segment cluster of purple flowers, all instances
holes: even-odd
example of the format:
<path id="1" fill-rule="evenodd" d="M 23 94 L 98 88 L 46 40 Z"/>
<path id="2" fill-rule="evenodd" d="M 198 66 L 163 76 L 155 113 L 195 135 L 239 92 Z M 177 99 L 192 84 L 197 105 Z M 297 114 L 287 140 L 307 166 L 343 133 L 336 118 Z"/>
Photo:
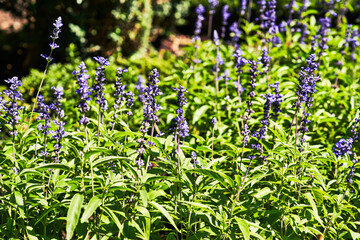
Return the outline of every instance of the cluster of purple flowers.
<path id="1" fill-rule="evenodd" d="M 179 107 L 176 111 L 177 115 L 174 119 L 175 123 L 175 127 L 173 127 L 169 130 L 173 130 L 174 136 L 177 135 L 178 137 L 183 139 L 184 142 L 185 138 L 185 137 L 189 136 L 189 127 L 186 120 L 184 116 L 184 111 L 183 107 L 187 102 L 187 98 L 185 97 L 185 93 L 187 93 L 187 89 L 186 89 L 182 86 L 178 87 L 180 88 L 173 88 L 174 91 L 177 91 L 177 102 Z"/>
<path id="2" fill-rule="evenodd" d="M 57 141 L 54 145 L 55 153 L 57 155 L 59 155 L 61 150 L 63 147 L 61 143 L 62 138 L 66 137 L 67 135 L 64 130 L 65 123 L 61 120 L 64 116 L 64 110 L 62 109 L 62 105 L 60 101 L 62 100 L 64 93 L 62 88 L 58 88 L 52 87 L 50 88 L 54 91 L 53 95 L 55 96 L 55 100 L 56 101 L 51 104 L 50 103 L 50 107 L 55 113 L 55 119 L 53 122 L 56 126 L 56 130 L 52 131 L 53 135 L 53 138 Z M 59 160 L 57 156 L 57 161 Z"/>
<path id="3" fill-rule="evenodd" d="M 145 101 L 143 93 L 144 93 L 145 88 L 144 84 L 146 81 L 140 74 L 137 79 L 137 83 L 136 84 L 135 89 L 137 89 L 139 93 L 138 99 L 144 104 Z"/>
<path id="4" fill-rule="evenodd" d="M 359 47 L 359 40 L 360 35 L 357 29 L 352 29 L 352 25 L 348 25 L 348 27 L 346 33 L 345 41 L 346 41 L 344 45 L 346 47 L 350 50 L 350 56 L 353 62 L 354 60 L 355 62 L 355 51 L 357 47 Z"/>
<path id="5" fill-rule="evenodd" d="M 149 125 L 150 127 L 150 123 L 154 123 L 159 122 L 159 120 L 156 114 L 160 109 L 160 107 L 157 103 L 156 97 L 162 94 L 158 86 L 159 82 L 158 77 L 159 79 L 159 74 L 156 68 L 152 70 L 151 74 L 148 79 L 147 86 L 144 90 L 145 105 L 144 108 L 144 119 L 143 126 L 144 126 L 146 130 Z"/>
<path id="6" fill-rule="evenodd" d="M 51 127 L 50 108 L 50 106 L 46 104 L 45 105 L 44 97 L 41 95 L 39 95 L 38 100 L 38 104 L 37 102 L 38 108 L 35 110 L 39 113 L 39 117 L 37 118 L 38 122 L 39 120 L 43 122 L 40 122 L 37 128 L 44 136 L 44 151 L 41 151 L 40 155 L 45 157 L 49 154 L 46 149 L 47 137 L 47 136 L 50 132 L 49 130 Z"/>
<path id="7" fill-rule="evenodd" d="M 128 72 L 128 69 L 126 68 L 117 68 L 117 72 L 116 73 L 117 79 L 115 82 L 115 89 L 116 89 L 114 94 L 115 98 L 115 102 L 113 106 L 114 110 L 114 119 L 116 119 L 118 117 L 116 113 L 118 109 L 122 106 L 124 101 L 125 101 L 125 91 L 126 85 L 123 85 L 122 80 L 123 74 L 124 72 Z"/>
<path id="8" fill-rule="evenodd" d="M 96 77 L 95 79 L 96 83 L 93 89 L 94 91 L 94 96 L 97 100 L 95 102 L 99 104 L 99 108 L 104 111 L 106 111 L 108 106 L 107 101 L 104 96 L 105 95 L 104 90 L 105 80 L 106 80 L 104 71 L 106 66 L 110 65 L 109 60 L 103 57 L 99 56 L 97 57 L 92 58 L 97 61 L 99 65 L 97 68 L 96 73 L 95 72 Z"/>
<path id="9" fill-rule="evenodd" d="M 209 10 L 210 14 L 214 14 L 215 13 L 215 9 L 216 7 L 219 3 L 219 1 L 217 0 L 208 0 L 208 1 L 210 5 L 210 12 Z"/>
<path id="10" fill-rule="evenodd" d="M 139 155 L 139 159 L 134 162 L 140 167 L 144 165 L 143 161 L 140 156 L 145 153 L 145 143 L 146 145 L 145 134 L 147 133 L 150 126 L 152 123 L 152 127 L 151 140 L 147 143 L 150 145 L 155 145 L 152 141 L 154 126 L 159 120 L 156 114 L 161 108 L 157 103 L 156 97 L 162 94 L 162 93 L 158 87 L 159 82 L 158 77 L 159 79 L 159 74 L 156 68 L 152 70 L 150 75 L 146 84 L 148 86 L 144 90 L 144 119 L 142 123 L 139 131 L 143 134 L 142 138 L 138 139 L 137 141 L 140 145 L 137 151 Z"/>
<path id="11" fill-rule="evenodd" d="M 341 139 L 337 142 L 333 148 L 333 151 L 337 158 L 338 157 L 346 155 L 344 154 L 352 155 L 352 148 L 354 141 L 355 140 L 351 137 L 347 138 L 349 139 Z"/>
<path id="12" fill-rule="evenodd" d="M 226 29 L 226 28 L 228 24 L 228 20 L 231 15 L 228 11 L 229 7 L 228 5 L 224 5 L 222 9 L 222 18 L 223 18 L 222 22 L 221 33 L 221 37 L 223 38 L 225 37 Z"/>
<path id="13" fill-rule="evenodd" d="M 245 15 L 247 7 L 247 0 L 241 0 L 240 7 L 240 15 L 243 16 Z"/>
<path id="14" fill-rule="evenodd" d="M 233 22 L 230 26 L 229 29 L 230 33 L 231 41 L 235 48 L 237 49 L 239 48 L 239 44 L 238 43 L 240 39 L 241 33 L 241 31 L 240 30 L 237 22 Z"/>
<path id="15" fill-rule="evenodd" d="M 269 1 L 263 0 L 259 0 L 258 2 L 260 13 L 259 22 L 260 20 L 260 29 L 262 29 L 265 33 L 269 33 L 269 35 L 274 37 L 271 38 L 272 43 L 275 44 L 279 44 L 281 43 L 280 39 L 276 36 L 273 36 L 274 35 L 278 33 L 279 32 L 279 28 L 276 24 L 276 0 L 267 0 Z M 269 43 L 270 39 L 266 39 L 267 43 L 268 41 Z"/>
<path id="16" fill-rule="evenodd" d="M 197 40 L 200 40 L 200 36 L 202 25 L 202 21 L 205 19 L 203 15 L 205 11 L 205 9 L 203 5 L 199 4 L 196 8 L 195 13 L 196 11 L 197 16 L 197 20 L 195 24 L 195 30 L 194 32 L 195 34 L 192 40 L 195 44 L 195 48 L 198 48 L 198 45 L 196 43 Z"/>
<path id="17" fill-rule="evenodd" d="M 326 17 L 325 18 L 321 18 L 319 19 L 320 27 L 317 33 L 314 37 L 313 45 L 313 49 L 312 49 L 315 53 L 315 51 L 318 46 L 320 50 L 319 54 L 319 58 L 321 58 L 322 55 L 324 50 L 326 50 L 328 47 L 326 43 L 327 43 L 328 39 L 327 40 L 327 35 L 330 30 L 329 29 L 331 26 L 331 19 Z"/>
<path id="18" fill-rule="evenodd" d="M 321 80 L 319 76 L 315 76 L 314 73 L 318 68 L 318 64 L 315 60 L 315 54 L 311 54 L 307 60 L 307 66 L 302 68 L 299 74 L 299 82 L 296 94 L 298 96 L 298 100 L 295 105 L 297 111 L 301 109 L 304 103 L 304 108 L 301 121 L 299 130 L 304 136 L 305 132 L 309 132 L 307 126 L 311 121 L 307 119 L 310 115 L 309 110 L 311 108 L 313 100 L 312 96 L 316 91 L 316 82 Z M 301 137 L 299 141 L 303 142 L 305 141 L 305 137 Z"/>
<path id="19" fill-rule="evenodd" d="M 127 115 L 130 116 L 134 115 L 133 114 L 131 110 L 131 109 L 134 104 L 134 93 L 133 93 L 130 91 L 129 91 L 125 94 L 127 98 L 126 106 L 128 107 Z"/>
<path id="20" fill-rule="evenodd" d="M 269 69 L 268 69 L 270 64 L 271 58 L 268 54 L 268 52 L 266 48 L 263 48 L 262 54 L 260 60 L 259 60 L 263 65 L 264 70 L 265 68 L 264 72 L 267 73 Z"/>
<path id="21" fill-rule="evenodd" d="M 90 97 L 92 93 L 91 94 L 92 89 L 89 87 L 88 83 L 89 75 L 85 73 L 87 73 L 86 66 L 84 62 L 81 62 L 79 66 L 80 70 L 74 70 L 72 74 L 76 76 L 78 80 L 78 83 L 79 87 L 76 91 L 76 92 L 80 97 L 80 101 L 78 105 L 77 106 L 79 109 L 80 113 L 82 113 L 82 116 L 80 120 L 80 124 L 86 125 L 89 123 L 89 119 L 85 116 L 85 113 L 90 110 L 90 107 L 87 102 L 91 100 L 92 98 Z"/>
<path id="22" fill-rule="evenodd" d="M 55 43 L 55 40 L 59 38 L 59 34 L 61 31 L 61 27 L 63 26 L 62 22 L 62 18 L 60 17 L 58 17 L 55 21 L 55 23 L 53 24 L 55 28 L 53 30 L 53 35 L 50 36 L 53 41 L 50 44 L 50 46 L 51 50 L 49 55 L 43 54 L 41 54 L 41 57 L 45 58 L 48 63 L 52 61 L 53 60 L 52 55 L 52 51 L 60 46 Z"/>
<path id="23" fill-rule="evenodd" d="M 255 131 L 252 135 L 253 136 L 260 140 L 264 138 L 267 131 L 267 127 L 269 126 L 269 120 L 272 115 L 277 114 L 280 112 L 280 104 L 282 101 L 282 95 L 280 94 L 279 87 L 279 81 L 274 84 L 269 86 L 275 88 L 275 94 L 268 93 L 268 94 L 261 95 L 265 100 L 263 118 L 260 122 L 262 126 L 261 126 L 259 131 Z M 271 109 L 275 113 L 273 114 L 271 113 Z"/>
<path id="24" fill-rule="evenodd" d="M 251 108 L 253 103 L 253 100 L 256 94 L 255 95 L 256 78 L 259 73 L 258 67 L 258 63 L 257 61 L 249 60 L 248 62 L 250 65 L 250 78 L 251 82 L 250 84 L 251 88 L 248 94 L 248 99 L 246 103 L 248 108 L 244 111 L 246 112 L 245 119 L 246 121 L 244 125 L 243 134 L 244 135 L 243 142 L 243 146 L 247 146 L 250 136 L 251 132 L 250 132 L 248 124 L 248 120 L 251 118 L 251 114 L 255 111 Z"/>
<path id="25" fill-rule="evenodd" d="M 23 107 L 19 106 L 18 105 L 18 101 L 22 101 L 22 95 L 18 89 L 21 85 L 22 84 L 20 79 L 16 76 L 9 79 L 5 80 L 6 83 L 10 84 L 10 86 L 9 90 L 3 90 L 3 94 L 5 94 L 10 100 L 7 102 L 3 102 L 1 99 L 1 106 L 5 112 L 5 114 L 4 118 L 5 118 L 7 123 L 11 125 L 12 125 L 12 130 L 9 131 L 12 136 L 16 136 L 17 134 L 15 127 L 19 122 L 20 118 L 19 114 L 19 110 L 23 109 Z"/>

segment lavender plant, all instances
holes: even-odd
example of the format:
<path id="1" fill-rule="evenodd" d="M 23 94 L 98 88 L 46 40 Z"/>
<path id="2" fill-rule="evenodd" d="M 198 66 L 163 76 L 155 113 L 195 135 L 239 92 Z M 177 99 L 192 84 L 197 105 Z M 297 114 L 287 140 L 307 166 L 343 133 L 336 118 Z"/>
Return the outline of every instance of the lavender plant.
<path id="1" fill-rule="evenodd" d="M 98 105 L 98 135 L 98 145 L 100 145 L 100 125 L 102 122 L 102 112 L 107 110 L 108 106 L 107 100 L 105 98 L 104 88 L 105 84 L 105 80 L 106 80 L 104 71 L 106 66 L 110 65 L 109 60 L 103 57 L 99 56 L 93 58 L 99 65 L 97 68 L 96 73 L 96 77 L 95 79 L 96 83 L 94 87 L 93 88 L 94 94 L 94 98 L 97 98 L 96 102 Z"/>
<path id="2" fill-rule="evenodd" d="M 82 115 L 80 121 L 79 120 L 80 125 L 84 125 L 86 129 L 86 125 L 89 123 L 89 119 L 86 117 L 85 113 L 89 111 L 90 107 L 87 102 L 91 100 L 92 98 L 90 97 L 92 93 L 91 92 L 93 89 L 90 88 L 88 84 L 89 75 L 85 73 L 87 73 L 86 66 L 84 62 L 81 62 L 79 66 L 78 66 L 80 70 L 74 70 L 72 74 L 76 76 L 78 80 L 77 82 L 79 86 L 79 87 L 76 91 L 80 98 L 80 101 L 77 106 L 79 110 Z"/>
<path id="3" fill-rule="evenodd" d="M 122 107 L 122 106 L 125 101 L 125 91 L 126 85 L 123 85 L 122 81 L 123 73 L 128 71 L 128 69 L 126 68 L 117 68 L 117 73 L 116 71 L 117 79 L 115 83 L 115 89 L 116 89 L 114 94 L 115 98 L 115 102 L 113 106 L 114 110 L 113 118 L 113 122 L 111 123 L 114 129 L 115 121 L 118 117 L 117 114 L 117 110 Z M 120 112 L 121 116 L 121 120 L 122 118 L 122 111 Z"/>
<path id="4" fill-rule="evenodd" d="M 148 128 L 151 127 L 150 141 L 147 142 L 148 145 L 153 146 L 154 144 L 152 140 L 154 135 L 155 124 L 160 121 L 156 114 L 161 108 L 157 101 L 156 97 L 162 94 L 158 86 L 159 82 L 158 77 L 159 79 L 159 74 L 156 68 L 152 70 L 150 75 L 146 84 L 148 86 L 144 90 L 144 97 L 145 101 L 143 113 L 144 119 L 142 123 L 139 131 L 143 134 L 142 138 L 138 139 L 137 141 L 140 145 L 137 151 L 139 158 L 136 162 L 139 168 L 145 164 L 141 158 L 145 151 L 145 143 L 146 145 L 145 135 L 148 131 Z M 149 164 L 149 161 L 146 166 L 146 168 Z"/>
<path id="5" fill-rule="evenodd" d="M 49 44 L 50 46 L 50 51 L 49 55 L 43 54 L 41 54 L 41 57 L 45 58 L 45 59 L 47 62 L 45 69 L 43 73 L 43 77 L 42 78 L 36 95 L 34 104 L 33 105 L 31 115 L 29 120 L 29 124 L 30 123 L 32 119 L 32 115 L 34 111 L 35 106 L 37 105 L 38 97 L 41 91 L 42 86 L 44 82 L 47 71 L 50 63 L 53 59 L 52 55 L 54 49 L 59 48 L 59 46 L 60 45 L 56 44 L 56 39 L 60 38 L 59 37 L 59 33 L 61 32 L 61 27 L 63 26 L 62 19 L 61 17 L 58 17 L 53 24 L 54 25 L 53 34 L 49 36 L 52 40 L 53 41 Z"/>
<path id="6" fill-rule="evenodd" d="M 228 20 L 231 15 L 228 11 L 229 7 L 228 5 L 224 5 L 222 9 L 222 19 L 223 17 L 222 22 L 221 33 L 221 37 L 224 38 L 224 36 L 225 38 L 226 28 L 228 24 Z"/>
<path id="7" fill-rule="evenodd" d="M 55 120 L 53 120 L 54 125 L 55 123 L 56 129 L 52 131 L 53 135 L 52 137 L 56 140 L 56 142 L 53 146 L 55 150 L 53 151 L 56 155 L 55 161 L 59 163 L 59 157 L 61 150 L 63 147 L 61 143 L 62 139 L 67 136 L 67 135 L 64 130 L 65 122 L 62 121 L 62 119 L 65 116 L 64 111 L 62 108 L 62 103 L 60 102 L 63 98 L 64 93 L 62 88 L 58 88 L 52 87 L 51 88 L 54 92 L 53 94 L 55 98 L 55 102 L 51 103 L 50 105 L 50 109 L 52 109 L 55 113 Z"/>
<path id="8" fill-rule="evenodd" d="M 40 152 L 40 156 L 44 156 L 44 162 L 49 153 L 47 150 L 47 137 L 50 132 L 51 124 L 50 110 L 50 106 L 49 105 L 45 103 L 44 97 L 41 95 L 39 95 L 38 100 L 38 107 L 36 110 L 39 114 L 39 118 L 38 116 L 37 120 L 43 121 L 38 124 L 38 131 L 43 134 L 44 138 L 44 150 Z"/>
<path id="9" fill-rule="evenodd" d="M 10 100 L 3 102 L 2 100 L 2 106 L 3 110 L 5 113 L 4 119 L 6 120 L 6 123 L 11 125 L 11 129 L 9 133 L 12 137 L 13 160 L 15 165 L 15 137 L 16 137 L 18 133 L 16 127 L 20 120 L 19 111 L 23 109 L 24 108 L 18 105 L 18 101 L 23 101 L 22 95 L 18 89 L 22 84 L 21 80 L 17 77 L 16 76 L 9 79 L 5 80 L 6 84 L 10 84 L 9 90 L 3 90 L 3 94 L 7 96 Z"/>

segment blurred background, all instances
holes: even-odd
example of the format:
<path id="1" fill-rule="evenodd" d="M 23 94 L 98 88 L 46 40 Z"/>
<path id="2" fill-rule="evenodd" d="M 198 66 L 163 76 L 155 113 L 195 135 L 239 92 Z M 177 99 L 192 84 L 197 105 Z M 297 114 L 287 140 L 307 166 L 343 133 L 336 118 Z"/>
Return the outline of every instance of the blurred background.
<path id="1" fill-rule="evenodd" d="M 70 62 L 72 58 L 79 57 L 83 59 L 97 55 L 108 56 L 116 54 L 124 57 L 145 56 L 149 47 L 157 50 L 164 49 L 176 54 L 180 49 L 182 45 L 190 44 L 196 18 L 195 9 L 198 4 L 203 4 L 209 10 L 208 1 L 184 0 L 0 0 L 0 85 L 5 79 L 15 76 L 21 77 L 27 75 L 31 68 L 44 69 L 46 62 L 39 54 L 48 54 L 50 50 L 49 45 L 54 22 L 57 17 L 62 16 L 64 26 L 57 42 L 61 47 L 54 52 L 54 62 Z M 214 28 L 220 29 L 221 21 L 221 9 L 223 5 L 228 4 L 231 15 L 229 22 L 238 21 L 239 16 L 241 0 L 220 1 L 214 16 Z M 287 20 L 289 12 L 285 5 L 292 0 L 278 0 L 277 5 L 277 21 Z M 346 15 L 349 22 L 356 23 L 359 15 L 359 8 L 348 11 Z M 322 0 L 317 2 L 313 1 L 312 6 L 321 12 L 326 6 L 326 1 Z M 206 38 L 207 21 L 207 12 L 203 25 L 202 38 Z M 256 4 L 253 4 L 252 12 L 257 13 Z"/>

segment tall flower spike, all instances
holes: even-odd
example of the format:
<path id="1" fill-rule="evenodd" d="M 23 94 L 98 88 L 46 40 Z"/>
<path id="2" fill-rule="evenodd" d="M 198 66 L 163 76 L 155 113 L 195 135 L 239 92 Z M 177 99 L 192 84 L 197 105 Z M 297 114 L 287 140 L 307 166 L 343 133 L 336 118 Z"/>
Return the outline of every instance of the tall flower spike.
<path id="1" fill-rule="evenodd" d="M 55 43 L 55 40 L 59 38 L 59 34 L 61 31 L 61 27 L 63 26 L 62 19 L 63 18 L 59 17 L 55 20 L 54 26 L 53 33 L 50 37 L 52 40 L 53 41 L 49 44 L 51 49 L 51 50 L 49 55 L 41 54 L 41 57 L 45 58 L 47 62 L 51 62 L 53 60 L 52 55 L 53 50 L 59 47 L 60 46 Z"/>
<path id="2" fill-rule="evenodd" d="M 39 118 L 36 119 L 41 121 L 43 122 L 40 122 L 37 128 L 44 136 L 44 150 L 39 154 L 42 156 L 48 156 L 47 145 L 47 136 L 50 132 L 49 129 L 51 128 L 50 107 L 49 105 L 45 104 L 44 99 L 45 98 L 41 95 L 39 95 L 38 100 L 38 107 L 36 110 L 39 114 Z"/>
<path id="3" fill-rule="evenodd" d="M 296 93 L 297 97 L 298 95 L 298 100 L 295 105 L 297 113 L 302 108 L 302 104 L 304 104 L 304 107 L 299 130 L 302 134 L 302 137 L 300 138 L 301 144 L 305 141 L 304 134 L 309 131 L 307 125 L 311 122 L 307 119 L 310 115 L 309 109 L 312 105 L 313 100 L 312 96 L 316 91 L 316 82 L 321 80 L 319 76 L 315 76 L 313 72 L 317 70 L 318 66 L 315 60 L 315 55 L 311 54 L 307 60 L 307 66 L 302 68 L 299 74 L 299 84 Z M 302 151 L 302 145 L 299 150 Z M 297 135 L 296 138 L 297 140 Z"/>
<path id="4" fill-rule="evenodd" d="M 184 116 L 184 112 L 183 107 L 187 102 L 187 98 L 185 97 L 185 93 L 189 92 L 182 86 L 178 87 L 180 88 L 173 88 L 174 91 L 177 91 L 177 101 L 179 108 L 176 110 L 177 116 L 174 120 L 175 122 L 175 126 L 170 129 L 174 132 L 174 136 L 176 135 L 184 141 L 185 137 L 189 136 L 189 127 L 186 120 Z"/>
<path id="5" fill-rule="evenodd" d="M 142 123 L 139 131 L 143 134 L 142 138 L 138 139 L 137 141 L 140 145 L 137 151 L 139 158 L 135 162 L 139 168 L 144 166 L 144 161 L 140 158 L 145 152 L 145 143 L 146 145 L 145 135 L 148 131 L 148 129 L 152 124 L 151 140 L 147 143 L 150 145 L 155 145 L 152 141 L 153 134 L 155 123 L 159 121 L 159 120 L 156 114 L 161 107 L 157 103 L 156 96 L 163 94 L 158 87 L 159 82 L 158 77 L 159 79 L 159 74 L 156 68 L 151 71 L 151 73 L 146 84 L 148 86 L 144 90 L 144 119 Z"/>
<path id="6" fill-rule="evenodd" d="M 59 156 L 60 152 L 63 147 L 61 143 L 62 138 L 66 137 L 67 135 L 64 130 L 65 122 L 61 121 L 61 120 L 64 116 L 64 112 L 62 108 L 61 107 L 62 105 L 60 101 L 62 100 L 64 94 L 62 88 L 58 88 L 52 87 L 50 88 L 55 92 L 53 93 L 56 99 L 55 102 L 50 105 L 50 108 L 55 111 L 55 119 L 53 122 L 57 127 L 53 132 L 52 130 L 53 136 L 53 137 L 56 141 L 56 142 L 53 147 L 54 147 L 56 156 L 56 160 L 58 163 L 59 159 Z"/>
<path id="7" fill-rule="evenodd" d="M 144 93 L 145 87 L 144 85 L 146 81 L 140 74 L 137 79 L 137 82 L 135 88 L 140 93 L 138 97 L 139 100 L 144 104 L 145 101 L 143 93 Z"/>
<path id="8" fill-rule="evenodd" d="M 323 53 L 323 51 L 327 49 L 328 47 L 326 43 L 327 43 L 328 39 L 327 40 L 327 35 L 330 30 L 329 28 L 331 27 L 331 19 L 326 17 L 325 18 L 321 18 L 319 19 L 320 27 L 317 33 L 314 37 L 314 42 L 313 40 L 312 49 L 314 53 L 316 49 L 318 46 L 320 50 L 319 55 L 319 59 L 320 59 Z"/>
<path id="9" fill-rule="evenodd" d="M 241 0 L 240 11 L 240 15 L 243 16 L 245 15 L 247 7 L 247 0 Z"/>
<path id="10" fill-rule="evenodd" d="M 195 47 L 197 50 L 198 46 L 196 43 L 197 40 L 200 40 L 200 36 L 202 25 L 202 21 L 205 19 L 203 15 L 205 11 L 205 9 L 203 5 L 199 4 L 196 8 L 195 13 L 196 11 L 197 17 L 197 21 L 196 19 L 195 27 L 194 36 L 192 40 L 195 43 Z"/>
<path id="11" fill-rule="evenodd" d="M 353 62 L 354 60 L 355 62 L 355 51 L 358 46 L 359 48 L 359 40 L 360 34 L 359 34 L 357 29 L 352 29 L 352 25 L 348 25 L 348 28 L 346 32 L 346 36 L 345 41 L 346 41 L 344 45 L 346 47 L 350 50 L 350 56 Z"/>
<path id="12" fill-rule="evenodd" d="M 116 88 L 114 95 L 116 97 L 115 102 L 113 106 L 114 110 L 114 119 L 118 118 L 116 113 L 119 108 L 121 108 L 125 100 L 125 91 L 126 85 L 123 85 L 122 80 L 123 74 L 124 72 L 128 72 L 128 69 L 126 68 L 117 68 L 117 72 L 116 73 L 117 79 L 115 83 L 115 90 Z"/>
<path id="13" fill-rule="evenodd" d="M 233 22 L 230 26 L 229 28 L 231 41 L 235 48 L 237 49 L 239 48 L 239 44 L 238 43 L 240 39 L 241 33 L 241 31 L 240 30 L 237 22 Z"/>
<path id="14" fill-rule="evenodd" d="M 90 86 L 88 84 L 89 75 L 85 74 L 87 73 L 86 66 L 84 62 L 81 62 L 79 66 L 80 70 L 74 70 L 72 74 L 76 76 L 78 80 L 78 83 L 79 87 L 76 91 L 76 92 L 80 97 L 80 101 L 78 105 L 77 106 L 82 116 L 80 120 L 80 125 L 86 125 L 89 123 L 89 119 L 85 116 L 85 113 L 90 110 L 90 107 L 87 102 L 91 100 L 92 98 L 90 97 L 92 93 L 91 94 L 92 89 L 88 87 Z"/>
<path id="15" fill-rule="evenodd" d="M 133 114 L 131 110 L 132 107 L 134 103 L 134 93 L 133 93 L 130 91 L 129 90 L 126 94 L 127 100 L 126 105 L 128 108 L 127 116 L 128 114 L 128 116 L 132 116 Z"/>
<path id="16" fill-rule="evenodd" d="M 10 101 L 2 103 L 2 106 L 5 112 L 5 114 L 4 118 L 5 118 L 7 123 L 11 125 L 12 125 L 12 129 L 9 133 L 13 136 L 17 135 L 16 127 L 15 127 L 19 122 L 20 118 L 19 114 L 19 110 L 23 109 L 23 107 L 19 106 L 18 105 L 18 101 L 22 101 L 22 95 L 18 89 L 21 85 L 21 80 L 17 77 L 13 77 L 4 81 L 9 84 L 10 84 L 10 86 L 9 90 L 3 90 L 3 94 L 4 94 L 8 97 L 9 97 Z"/>
<path id="17" fill-rule="evenodd" d="M 110 65 L 109 60 L 103 57 L 99 56 L 97 57 L 92 58 L 97 61 L 99 65 L 97 68 L 96 73 L 95 72 L 96 77 L 95 79 L 96 83 L 93 90 L 94 90 L 94 96 L 97 100 L 96 101 L 99 105 L 99 106 L 102 111 L 106 111 L 108 106 L 107 101 L 104 96 L 105 96 L 104 89 L 105 91 L 104 85 L 105 87 L 105 80 L 106 80 L 104 71 L 106 66 Z"/>
<path id="18" fill-rule="evenodd" d="M 228 11 L 229 7 L 228 5 L 224 5 L 222 9 L 222 18 L 223 18 L 222 22 L 221 33 L 221 37 L 223 38 L 225 37 L 226 29 L 226 28 L 228 24 L 228 19 L 231 15 Z"/>

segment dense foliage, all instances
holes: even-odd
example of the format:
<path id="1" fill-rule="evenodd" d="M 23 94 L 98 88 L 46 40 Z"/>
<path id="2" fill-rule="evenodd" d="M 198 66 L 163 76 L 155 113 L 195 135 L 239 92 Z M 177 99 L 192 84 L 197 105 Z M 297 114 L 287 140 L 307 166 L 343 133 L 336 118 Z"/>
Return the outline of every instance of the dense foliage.
<path id="1" fill-rule="evenodd" d="M 276 22 L 276 0 L 258 1 L 259 17 L 255 22 L 247 22 L 244 11 L 239 22 L 230 23 L 228 9 L 224 6 L 222 28 L 204 30 L 202 23 L 205 17 L 211 17 L 221 7 L 213 0 L 205 8 L 200 4 L 196 9 L 197 16 L 193 44 L 184 48 L 184 54 L 179 56 L 151 51 L 146 58 L 93 57 L 85 60 L 74 57 L 69 64 L 50 64 L 62 47 L 56 43 L 65 24 L 60 17 L 56 19 L 51 37 L 50 53 L 42 56 L 47 64 L 43 73 L 36 70 L 22 80 L 16 77 L 5 80 L 9 86 L 0 97 L 1 120 L 0 217 L 0 237 L 7 239 L 323 239 L 360 239 L 360 216 L 358 159 L 359 69 L 359 27 L 346 24 L 345 9 L 353 10 L 356 6 L 351 3 L 326 2 L 322 11 L 317 11 L 314 4 L 290 2 L 288 7 L 291 16 L 287 22 Z M 214 40 L 202 41 L 200 33 L 208 33 Z"/>

